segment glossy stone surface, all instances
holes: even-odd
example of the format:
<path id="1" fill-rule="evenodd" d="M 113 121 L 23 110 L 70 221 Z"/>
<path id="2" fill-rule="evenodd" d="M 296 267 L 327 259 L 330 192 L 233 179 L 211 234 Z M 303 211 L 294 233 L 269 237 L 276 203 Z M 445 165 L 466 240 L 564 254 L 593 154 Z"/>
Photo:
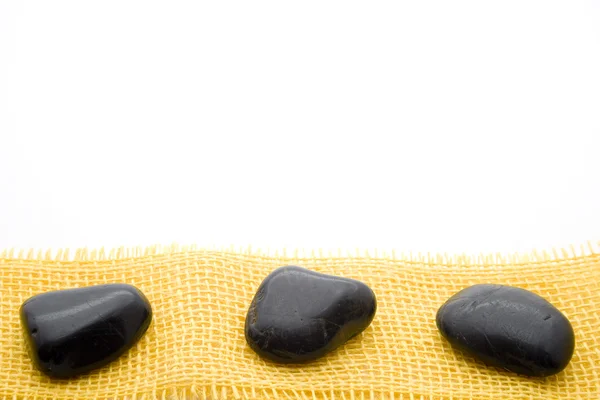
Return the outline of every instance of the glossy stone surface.
<path id="1" fill-rule="evenodd" d="M 542 377 L 555 374 L 563 370 L 569 362 L 573 354 L 575 343 L 573 328 L 567 318 L 550 303 L 538 295 L 523 289 L 509 286 L 486 284 L 480 284 L 464 289 L 453 296 L 438 310 L 436 320 L 438 328 L 444 337 L 454 346 L 467 352 L 488 364 L 503 368 L 523 375 Z"/>
<path id="2" fill-rule="evenodd" d="M 376 298 L 372 290 L 364 283 L 351 279 L 322 274 L 294 266 L 285 266 L 277 269 L 267 276 L 260 286 L 251 304 L 246 318 L 245 329 L 246 339 L 251 348 L 261 356 L 275 362 L 286 363 L 294 363 L 310 361 L 318 358 L 338 347 L 367 328 L 374 317 L 376 310 Z"/>
<path id="3" fill-rule="evenodd" d="M 37 295 L 25 301 L 21 307 L 21 320 L 25 329 L 31 356 L 37 367 L 47 375 L 57 378 L 69 378 L 106 365 L 128 350 L 145 333 L 152 319 L 152 308 L 145 296 L 133 286 L 124 284 L 109 284 L 49 292 Z"/>

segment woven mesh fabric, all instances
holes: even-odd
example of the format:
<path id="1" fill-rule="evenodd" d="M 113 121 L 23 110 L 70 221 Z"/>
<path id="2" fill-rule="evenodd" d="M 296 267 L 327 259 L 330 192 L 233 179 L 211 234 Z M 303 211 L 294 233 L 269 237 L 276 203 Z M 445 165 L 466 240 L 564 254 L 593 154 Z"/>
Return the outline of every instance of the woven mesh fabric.
<path id="1" fill-rule="evenodd" d="M 291 398 L 322 399 L 600 399 L 600 246 L 594 244 L 575 250 L 505 256 L 429 256 L 382 254 L 269 254 L 246 251 L 221 251 L 179 247 L 116 250 L 111 253 L 81 250 L 71 255 L 61 251 L 53 255 L 6 251 L 0 254 L 0 397 L 14 399 L 29 398 L 52 399 L 184 399 Z M 255 291 L 265 276 L 277 267 L 291 264 L 299 265 L 316 271 L 359 279 L 372 287 L 378 298 L 378 312 L 372 324 L 365 332 L 324 358 L 303 366 L 280 366 L 263 361 L 246 345 L 243 329 L 246 312 Z M 51 290 L 124 281 L 139 287 L 153 305 L 154 319 L 147 333 L 133 349 L 109 366 L 73 380 L 54 382 L 35 370 L 28 356 L 18 312 L 22 302 L 30 296 Z M 448 297 L 466 286 L 483 282 L 515 285 L 538 293 L 558 307 L 572 322 L 576 335 L 576 351 L 568 368 L 558 375 L 543 379 L 527 378 L 486 366 L 451 348 L 436 330 L 435 313 Z"/>

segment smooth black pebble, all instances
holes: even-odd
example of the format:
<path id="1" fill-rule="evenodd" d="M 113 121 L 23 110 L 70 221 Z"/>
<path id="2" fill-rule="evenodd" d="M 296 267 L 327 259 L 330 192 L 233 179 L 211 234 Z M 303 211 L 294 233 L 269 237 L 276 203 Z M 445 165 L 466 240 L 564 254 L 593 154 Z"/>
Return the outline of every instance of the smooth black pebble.
<path id="1" fill-rule="evenodd" d="M 104 366 L 118 357 L 132 347 L 148 328 L 152 318 L 151 306 L 145 296 L 135 287 L 125 284 L 107 284 L 89 287 L 54 291 L 40 294 L 26 300 L 21 307 L 21 319 L 25 329 L 32 358 L 37 367 L 44 373 L 55 378 L 69 378 Z"/>
<path id="2" fill-rule="evenodd" d="M 566 367 L 573 355 L 575 343 L 574 333 L 570 322 L 562 313 L 546 300 L 536 294 L 520 288 L 493 284 L 478 284 L 465 289 L 452 296 L 437 312 L 436 323 L 443 336 L 454 346 L 489 364 L 528 376 L 544 377 L 558 373 Z"/>
<path id="3" fill-rule="evenodd" d="M 376 311 L 376 296 L 366 284 L 356 280 L 323 274 L 294 266 L 285 266 L 277 269 L 265 278 L 254 297 L 246 317 L 245 328 L 246 339 L 251 348 L 261 356 L 272 361 L 283 363 L 296 363 L 314 360 L 338 347 L 367 328 L 373 319 Z"/>

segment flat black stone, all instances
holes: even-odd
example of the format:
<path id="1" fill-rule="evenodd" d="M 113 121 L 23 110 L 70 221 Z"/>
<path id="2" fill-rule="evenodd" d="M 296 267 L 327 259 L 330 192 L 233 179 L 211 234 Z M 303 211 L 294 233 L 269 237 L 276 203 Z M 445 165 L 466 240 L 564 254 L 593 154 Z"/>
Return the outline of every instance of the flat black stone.
<path id="1" fill-rule="evenodd" d="M 44 373 L 53 378 L 69 378 L 104 366 L 118 357 L 132 347 L 148 328 L 152 318 L 151 306 L 142 292 L 128 284 L 108 284 L 89 287 L 48 292 L 34 296 L 25 301 L 21 307 L 21 319 L 24 326 L 31 355 L 35 365 Z"/>
<path id="2" fill-rule="evenodd" d="M 464 289 L 453 296 L 437 311 L 436 324 L 443 336 L 454 346 L 472 355 L 488 364 L 529 376 L 544 377 L 558 373 L 566 367 L 573 355 L 575 343 L 573 328 L 567 318 L 549 302 L 536 294 L 520 288 L 500 285 L 480 284 Z"/>
<path id="3" fill-rule="evenodd" d="M 252 349 L 261 356 L 272 361 L 283 363 L 296 363 L 310 361 L 318 358 L 338 347 L 367 328 L 374 317 L 376 310 L 376 298 L 372 290 L 365 284 L 356 280 L 317 273 L 306 269 L 294 266 L 285 266 L 277 269 L 267 276 L 260 286 L 251 304 L 246 318 L 245 329 L 246 340 Z"/>

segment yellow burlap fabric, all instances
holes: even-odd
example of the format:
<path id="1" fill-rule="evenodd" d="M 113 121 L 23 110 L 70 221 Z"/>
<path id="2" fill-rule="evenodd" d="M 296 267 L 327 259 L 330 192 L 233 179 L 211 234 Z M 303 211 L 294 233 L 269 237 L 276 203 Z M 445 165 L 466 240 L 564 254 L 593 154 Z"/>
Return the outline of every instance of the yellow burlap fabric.
<path id="1" fill-rule="evenodd" d="M 70 255 L 63 251 L 53 255 L 10 252 L 0 253 L 0 397 L 11 399 L 33 398 L 46 399 L 192 399 L 294 399 L 541 399 L 600 399 L 600 246 L 593 244 L 581 248 L 536 254 L 504 256 L 498 255 L 477 257 L 377 254 L 264 253 L 248 251 L 221 251 L 179 247 L 118 250 L 111 253 L 82 250 Z M 264 362 L 246 345 L 243 328 L 248 306 L 261 280 L 276 267 L 289 264 L 300 265 L 316 271 L 359 279 L 372 287 L 378 298 L 378 312 L 372 324 L 365 332 L 325 358 L 305 366 L 281 366 Z M 140 287 L 153 305 L 154 320 L 146 335 L 129 353 L 107 367 L 76 379 L 64 382 L 51 381 L 34 369 L 26 350 L 18 313 L 21 303 L 30 296 L 51 290 L 112 282 L 125 282 Z M 511 284 L 536 292 L 557 306 L 572 321 L 577 341 L 575 354 L 568 368 L 558 375 L 544 379 L 530 379 L 485 366 L 454 350 L 440 337 L 435 324 L 435 312 L 449 296 L 466 286 L 483 282 Z"/>

